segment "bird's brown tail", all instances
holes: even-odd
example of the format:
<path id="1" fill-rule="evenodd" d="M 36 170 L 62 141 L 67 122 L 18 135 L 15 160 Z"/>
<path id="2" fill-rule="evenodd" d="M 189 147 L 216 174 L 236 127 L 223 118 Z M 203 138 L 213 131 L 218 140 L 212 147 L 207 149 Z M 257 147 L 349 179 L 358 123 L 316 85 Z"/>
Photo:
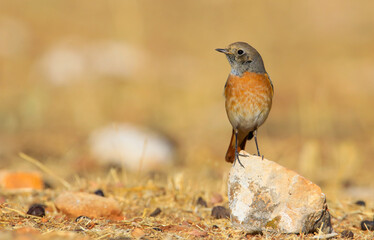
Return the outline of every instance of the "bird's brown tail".
<path id="1" fill-rule="evenodd" d="M 233 130 L 229 146 L 226 154 L 225 159 L 227 162 L 234 163 L 235 159 L 235 134 L 234 130 Z M 247 140 L 249 140 L 253 138 L 253 132 L 248 132 L 250 133 L 246 135 L 239 132 L 238 135 L 238 154 L 242 149 L 244 151 Z"/>

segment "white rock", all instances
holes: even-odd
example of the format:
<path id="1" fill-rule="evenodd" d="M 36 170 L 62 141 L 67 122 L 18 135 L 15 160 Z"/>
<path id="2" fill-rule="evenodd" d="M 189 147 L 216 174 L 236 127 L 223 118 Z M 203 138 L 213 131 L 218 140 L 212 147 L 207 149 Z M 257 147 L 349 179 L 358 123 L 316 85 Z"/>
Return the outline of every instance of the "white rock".
<path id="1" fill-rule="evenodd" d="M 91 134 L 89 142 L 91 154 L 101 162 L 116 164 L 123 166 L 130 170 L 134 171 L 138 170 L 141 164 L 141 169 L 147 171 L 161 168 L 166 164 L 170 163 L 174 156 L 174 146 L 167 138 L 161 135 L 142 128 L 126 124 L 111 124 L 95 131 Z"/>
<path id="2" fill-rule="evenodd" d="M 231 220 L 233 225 L 249 232 L 274 231 L 285 233 L 298 233 L 302 232 L 306 233 L 317 231 L 322 226 L 322 231 L 326 233 L 331 233 L 332 229 L 330 219 L 330 215 L 327 209 L 326 198 L 319 187 L 303 177 L 292 171 L 281 166 L 274 162 L 255 156 L 253 156 L 243 151 L 241 153 L 249 156 L 240 158 L 244 168 L 238 163 L 231 167 L 228 184 L 229 206 L 231 213 Z"/>
<path id="3" fill-rule="evenodd" d="M 55 44 L 42 55 L 38 65 L 40 71 L 48 81 L 55 85 L 65 85 L 83 79 L 91 79 L 98 76 L 104 76 L 117 77 L 121 79 L 127 79 L 135 74 L 143 64 L 145 54 L 136 47 L 126 43 L 109 40 L 98 41 L 94 42 L 85 42 L 78 38 L 67 38 L 62 41 Z"/>
<path id="4" fill-rule="evenodd" d="M 55 85 L 62 85 L 70 83 L 76 81 L 87 73 L 88 69 L 88 63 L 86 58 L 79 48 L 79 47 L 68 45 L 70 44 L 58 44 L 54 46 L 41 57 L 40 63 L 41 69 L 46 79 Z"/>
<path id="5" fill-rule="evenodd" d="M 90 68 L 95 74 L 99 75 L 103 75 L 117 77 L 122 77 L 126 78 L 136 73 L 144 59 L 144 55 L 142 51 L 135 47 L 128 44 L 123 43 L 114 41 L 101 41 L 94 44 L 89 45 L 86 50 Z"/>

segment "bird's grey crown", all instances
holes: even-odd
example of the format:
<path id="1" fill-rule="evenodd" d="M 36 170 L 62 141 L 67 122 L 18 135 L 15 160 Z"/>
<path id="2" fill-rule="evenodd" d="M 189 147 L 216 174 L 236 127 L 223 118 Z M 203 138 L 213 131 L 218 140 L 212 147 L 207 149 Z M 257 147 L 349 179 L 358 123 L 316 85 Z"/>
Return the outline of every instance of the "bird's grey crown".
<path id="1" fill-rule="evenodd" d="M 231 73 L 240 76 L 245 72 L 266 73 L 263 61 L 261 56 L 255 48 L 246 43 L 242 42 L 235 42 L 237 43 L 230 44 L 227 49 L 228 53 L 226 55 L 229 62 L 232 68 Z M 239 50 L 243 50 L 244 54 L 239 55 L 238 52 Z"/>

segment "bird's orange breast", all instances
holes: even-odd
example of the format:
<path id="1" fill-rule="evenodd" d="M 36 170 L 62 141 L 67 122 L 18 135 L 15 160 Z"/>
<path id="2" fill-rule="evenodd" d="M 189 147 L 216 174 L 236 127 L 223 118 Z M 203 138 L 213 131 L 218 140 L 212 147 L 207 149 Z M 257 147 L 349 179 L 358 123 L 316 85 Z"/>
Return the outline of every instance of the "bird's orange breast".
<path id="1" fill-rule="evenodd" d="M 261 73 L 245 72 L 242 76 L 238 76 L 231 74 L 229 76 L 225 86 L 226 110 L 230 121 L 234 127 L 241 127 L 238 125 L 243 125 L 242 127 L 247 129 L 256 128 L 262 124 L 266 119 L 272 105 L 273 89 L 271 81 L 269 77 L 266 73 Z"/>
<path id="2" fill-rule="evenodd" d="M 273 88 L 269 76 L 265 73 L 261 73 L 246 72 L 241 76 L 230 74 L 227 80 L 225 87 L 225 97 L 228 98 L 234 95 L 238 95 L 245 94 L 245 92 L 249 92 L 255 94 L 265 94 L 272 98 L 273 94 Z"/>

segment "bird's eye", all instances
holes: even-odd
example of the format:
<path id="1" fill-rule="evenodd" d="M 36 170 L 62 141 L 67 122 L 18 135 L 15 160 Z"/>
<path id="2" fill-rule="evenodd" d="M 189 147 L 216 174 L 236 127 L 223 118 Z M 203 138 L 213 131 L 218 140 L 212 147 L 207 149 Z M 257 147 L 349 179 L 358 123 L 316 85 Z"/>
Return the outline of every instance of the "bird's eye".
<path id="1" fill-rule="evenodd" d="M 244 54 L 244 51 L 240 49 L 237 51 L 238 55 L 240 55 Z"/>

